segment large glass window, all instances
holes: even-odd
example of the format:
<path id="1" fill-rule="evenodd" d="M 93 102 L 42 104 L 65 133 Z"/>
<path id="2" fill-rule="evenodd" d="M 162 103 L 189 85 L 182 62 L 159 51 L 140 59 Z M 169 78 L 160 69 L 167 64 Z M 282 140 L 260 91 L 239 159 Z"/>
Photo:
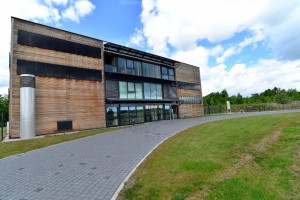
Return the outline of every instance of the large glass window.
<path id="1" fill-rule="evenodd" d="M 165 67 L 160 68 L 162 69 L 161 72 L 162 79 L 169 80 L 175 80 L 174 75 L 174 69 Z"/>
<path id="2" fill-rule="evenodd" d="M 168 69 L 165 67 L 160 68 L 163 69 L 161 71 L 162 75 L 162 79 L 164 79 L 168 80 Z"/>
<path id="3" fill-rule="evenodd" d="M 149 64 L 147 63 L 142 63 L 143 72 L 143 76 L 148 77 L 149 77 Z"/>
<path id="4" fill-rule="evenodd" d="M 170 69 L 168 70 L 169 72 L 169 80 L 174 80 L 174 69 Z"/>
<path id="5" fill-rule="evenodd" d="M 160 66 L 156 65 L 154 65 L 155 71 L 155 78 L 159 78 L 160 80 L 161 76 Z"/>
<path id="6" fill-rule="evenodd" d="M 149 76 L 153 78 L 157 77 L 155 75 L 155 65 L 151 64 L 147 65 L 149 66 Z"/>
<path id="7" fill-rule="evenodd" d="M 134 62 L 134 74 L 137 75 L 141 76 L 142 74 L 142 67 L 141 62 L 135 61 Z"/>
<path id="8" fill-rule="evenodd" d="M 118 72 L 122 73 L 126 73 L 126 59 L 122 58 L 118 58 Z"/>
<path id="9" fill-rule="evenodd" d="M 170 109 L 171 109 L 170 105 L 165 105 L 164 114 L 165 112 L 165 119 L 168 120 L 169 120 L 171 116 L 170 115 Z"/>
<path id="10" fill-rule="evenodd" d="M 128 99 L 135 99 L 135 84 L 131 82 L 128 82 Z"/>
<path id="11" fill-rule="evenodd" d="M 157 121 L 158 119 L 158 110 L 157 105 L 152 105 L 151 107 L 151 111 L 152 121 Z"/>
<path id="12" fill-rule="evenodd" d="M 151 95 L 150 90 L 150 83 L 144 83 L 144 98 L 146 99 L 150 99 L 151 96 L 150 93 Z"/>
<path id="13" fill-rule="evenodd" d="M 144 122 L 144 110 L 143 106 L 138 106 L 136 107 L 137 117 L 137 123 L 141 123 Z"/>
<path id="14" fill-rule="evenodd" d="M 151 99 L 156 99 L 156 84 L 152 83 L 150 84 L 151 92 Z"/>
<path id="15" fill-rule="evenodd" d="M 147 99 L 162 99 L 162 88 L 161 84 L 149 83 L 144 83 L 144 98 Z"/>
<path id="16" fill-rule="evenodd" d="M 164 119 L 163 116 L 163 105 L 158 105 L 158 120 L 160 120 Z"/>
<path id="17" fill-rule="evenodd" d="M 119 95 L 121 99 L 127 99 L 127 92 L 128 94 L 127 89 L 127 82 L 124 82 L 120 81 L 119 84 Z"/>
<path id="18" fill-rule="evenodd" d="M 107 107 L 106 113 L 107 119 L 107 126 L 117 126 L 118 124 L 118 116 L 117 107 Z"/>
<path id="19" fill-rule="evenodd" d="M 119 95 L 121 99 L 143 99 L 142 83 L 127 82 L 119 81 Z"/>
<path id="20" fill-rule="evenodd" d="M 135 89 L 136 99 L 143 99 L 142 84 L 143 83 L 135 83 Z"/>
<path id="21" fill-rule="evenodd" d="M 131 60 L 127 60 L 127 64 L 126 68 L 127 70 L 127 74 L 131 74 L 134 75 L 134 70 L 133 61 Z"/>
<path id="22" fill-rule="evenodd" d="M 129 116 L 128 107 L 120 107 L 120 125 L 125 125 L 129 124 Z"/>
<path id="23" fill-rule="evenodd" d="M 162 85 L 160 84 L 156 84 L 156 91 L 157 99 L 162 99 Z"/>
<path id="24" fill-rule="evenodd" d="M 130 108 L 129 106 L 129 115 L 130 119 L 129 123 L 132 124 L 136 123 L 136 115 L 137 117 L 136 111 L 136 107 L 135 106 L 131 106 Z"/>

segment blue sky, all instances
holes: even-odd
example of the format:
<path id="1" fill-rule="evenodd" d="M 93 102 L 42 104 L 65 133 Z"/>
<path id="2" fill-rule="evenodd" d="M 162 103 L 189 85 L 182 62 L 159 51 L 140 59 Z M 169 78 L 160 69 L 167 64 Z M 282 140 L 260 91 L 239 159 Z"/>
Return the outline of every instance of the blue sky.
<path id="1" fill-rule="evenodd" d="M 201 72 L 203 95 L 227 89 L 230 95 L 240 93 L 245 96 L 270 88 L 277 87 L 286 89 L 293 88 L 300 89 L 300 0 L 254 0 L 250 1 L 246 0 L 235 1 L 231 0 L 205 0 L 201 1 L 193 0 L 108 0 L 3 0 L 0 9 L 1 36 L 0 41 L 0 93 L 7 93 L 9 77 L 8 58 L 10 35 L 10 15 L 69 31 L 135 48 L 198 66 Z"/>

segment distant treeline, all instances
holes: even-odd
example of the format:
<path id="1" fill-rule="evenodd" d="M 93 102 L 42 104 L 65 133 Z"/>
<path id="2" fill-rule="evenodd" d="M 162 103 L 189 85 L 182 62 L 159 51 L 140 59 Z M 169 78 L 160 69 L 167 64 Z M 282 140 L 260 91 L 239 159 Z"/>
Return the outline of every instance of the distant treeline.
<path id="1" fill-rule="evenodd" d="M 291 101 L 293 101 L 300 100 L 300 92 L 295 89 L 290 89 L 286 90 L 275 87 L 272 89 L 268 89 L 261 93 L 259 93 L 251 94 L 251 97 L 243 97 L 239 92 L 237 95 L 229 96 L 225 88 L 223 91 L 219 92 L 213 92 L 204 97 L 203 96 L 203 101 L 204 105 L 212 105 L 210 106 L 218 105 L 222 105 L 226 104 L 226 101 L 230 101 L 231 104 L 255 104 L 270 103 L 274 103 L 285 104 Z"/>

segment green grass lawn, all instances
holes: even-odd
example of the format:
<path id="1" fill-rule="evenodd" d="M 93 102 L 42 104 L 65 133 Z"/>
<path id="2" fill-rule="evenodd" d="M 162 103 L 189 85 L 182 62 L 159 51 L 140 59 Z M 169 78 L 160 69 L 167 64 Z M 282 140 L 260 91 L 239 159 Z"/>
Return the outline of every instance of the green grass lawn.
<path id="1" fill-rule="evenodd" d="M 0 159 L 6 157 L 22 153 L 41 148 L 56 144 L 73 140 L 85 137 L 103 133 L 123 128 L 125 127 L 118 127 L 116 128 L 105 128 L 96 130 L 82 131 L 70 134 L 63 135 L 59 135 L 47 136 L 40 138 L 25 140 L 16 141 L 10 142 L 4 142 L 0 143 Z"/>
<path id="2" fill-rule="evenodd" d="M 269 115 L 226 120 L 202 124 L 186 130 L 172 137 L 161 145 L 146 159 L 129 180 L 118 199 L 170 199 L 174 200 L 189 199 L 268 199 L 300 199 L 300 113 L 289 114 Z"/>

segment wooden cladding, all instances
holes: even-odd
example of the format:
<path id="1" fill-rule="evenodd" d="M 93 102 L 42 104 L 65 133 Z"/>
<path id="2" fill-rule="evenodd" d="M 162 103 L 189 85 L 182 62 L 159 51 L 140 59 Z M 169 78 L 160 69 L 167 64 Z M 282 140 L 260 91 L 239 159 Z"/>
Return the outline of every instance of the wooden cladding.
<path id="1" fill-rule="evenodd" d="M 119 96 L 119 84 L 117 80 L 105 80 L 105 94 L 106 98 L 118 98 Z"/>
<path id="2" fill-rule="evenodd" d="M 82 80 L 97 81 L 101 81 L 102 79 L 102 75 L 101 70 L 90 69 L 75 67 L 46 63 L 37 62 L 22 60 L 17 60 L 17 73 L 18 75 L 25 74 L 31 74 L 36 76 L 47 77 L 62 78 L 73 79 Z"/>
<path id="3" fill-rule="evenodd" d="M 22 30 L 18 30 L 18 44 L 47 49 L 51 50 L 64 52 L 67 53 L 80 55 L 90 57 L 97 58 L 101 59 L 101 48 L 99 48 L 87 45 L 77 43 L 60 39 L 35 33 L 30 32 Z"/>

